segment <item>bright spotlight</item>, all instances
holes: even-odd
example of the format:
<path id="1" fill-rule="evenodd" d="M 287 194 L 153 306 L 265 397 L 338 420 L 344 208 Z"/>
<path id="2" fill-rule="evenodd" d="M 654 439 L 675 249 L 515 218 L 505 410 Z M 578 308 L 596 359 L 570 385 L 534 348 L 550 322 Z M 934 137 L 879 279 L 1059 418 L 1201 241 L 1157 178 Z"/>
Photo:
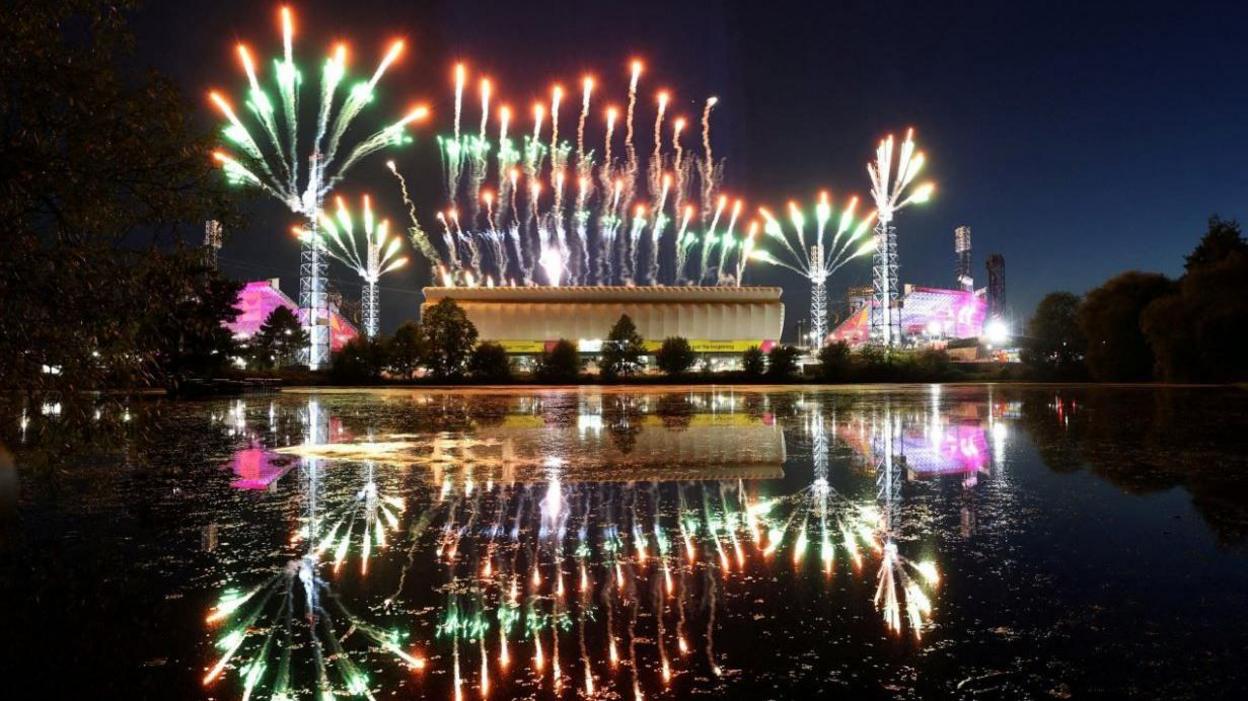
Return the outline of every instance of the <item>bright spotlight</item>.
<path id="1" fill-rule="evenodd" d="M 985 325 L 984 332 L 985 336 L 989 343 L 995 346 L 1001 345 L 1008 341 L 1010 337 L 1010 332 L 1006 323 L 999 319 L 992 319 Z"/>

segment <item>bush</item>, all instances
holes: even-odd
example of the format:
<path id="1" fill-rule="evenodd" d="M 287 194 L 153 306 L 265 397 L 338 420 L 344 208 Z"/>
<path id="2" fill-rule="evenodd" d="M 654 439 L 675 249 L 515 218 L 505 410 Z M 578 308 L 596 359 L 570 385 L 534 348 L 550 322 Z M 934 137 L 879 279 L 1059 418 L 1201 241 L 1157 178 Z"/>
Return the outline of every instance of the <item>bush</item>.
<path id="1" fill-rule="evenodd" d="M 598 363 L 602 377 L 609 380 L 617 377 L 635 374 L 641 367 L 641 358 L 644 353 L 643 339 L 637 331 L 634 323 L 628 315 L 622 315 L 612 328 L 603 344 Z"/>
<path id="2" fill-rule="evenodd" d="M 784 344 L 773 347 L 767 356 L 767 375 L 774 379 L 787 379 L 797 372 L 797 360 L 800 354 L 799 349 L 794 346 Z"/>
<path id="3" fill-rule="evenodd" d="M 662 344 L 656 355 L 656 362 L 659 368 L 667 375 L 674 376 L 687 372 L 696 362 L 696 355 L 688 341 L 681 337 L 668 337 Z"/>
<path id="4" fill-rule="evenodd" d="M 745 376 L 752 378 L 756 378 L 760 377 L 764 374 L 766 367 L 765 356 L 759 347 L 755 346 L 747 349 L 742 356 L 742 369 Z"/>
<path id="5" fill-rule="evenodd" d="M 330 372 L 330 376 L 333 381 L 343 383 L 364 383 L 375 382 L 381 379 L 382 374 L 388 363 L 387 344 L 380 340 L 371 340 L 363 336 L 357 336 L 332 356 Z"/>
<path id="6" fill-rule="evenodd" d="M 536 371 L 537 377 L 544 382 L 557 383 L 570 383 L 578 380 L 581 366 L 580 354 L 575 344 L 565 339 L 560 339 L 548 350 L 543 352 L 539 359 Z"/>
<path id="7" fill-rule="evenodd" d="M 852 363 L 849 346 L 843 340 L 826 345 L 820 349 L 817 355 L 820 377 L 826 382 L 844 382 L 849 380 L 852 370 Z"/>
<path id="8" fill-rule="evenodd" d="M 388 352 L 391 368 L 396 375 L 404 379 L 413 379 L 420 366 L 423 350 L 423 344 L 420 325 L 413 321 L 407 321 L 400 326 L 389 340 L 388 347 Z"/>
<path id="9" fill-rule="evenodd" d="M 925 349 L 908 359 L 906 372 L 913 380 L 923 382 L 938 382 L 950 379 L 953 374 L 953 368 L 948 355 L 944 350 L 930 349 Z"/>
<path id="10" fill-rule="evenodd" d="M 475 379 L 492 382 L 509 382 L 512 378 L 510 361 L 504 348 L 499 344 L 491 342 L 483 342 L 476 347 L 469 361 L 468 367 L 469 375 Z"/>

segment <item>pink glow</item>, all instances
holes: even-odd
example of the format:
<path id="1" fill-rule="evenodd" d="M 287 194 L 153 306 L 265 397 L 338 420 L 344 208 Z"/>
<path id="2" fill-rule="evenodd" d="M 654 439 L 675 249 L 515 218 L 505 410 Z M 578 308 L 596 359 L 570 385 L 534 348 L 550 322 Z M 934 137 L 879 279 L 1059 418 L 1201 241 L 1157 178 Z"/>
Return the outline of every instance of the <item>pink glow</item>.
<path id="1" fill-rule="evenodd" d="M 241 311 L 238 317 L 226 326 L 236 337 L 249 337 L 255 334 L 268 316 L 280 305 L 292 310 L 302 321 L 304 315 L 295 302 L 278 288 L 272 279 L 247 282 L 240 292 L 235 306 Z M 330 317 L 330 327 L 331 351 L 337 351 L 358 335 L 357 329 L 336 311 L 332 311 Z"/>

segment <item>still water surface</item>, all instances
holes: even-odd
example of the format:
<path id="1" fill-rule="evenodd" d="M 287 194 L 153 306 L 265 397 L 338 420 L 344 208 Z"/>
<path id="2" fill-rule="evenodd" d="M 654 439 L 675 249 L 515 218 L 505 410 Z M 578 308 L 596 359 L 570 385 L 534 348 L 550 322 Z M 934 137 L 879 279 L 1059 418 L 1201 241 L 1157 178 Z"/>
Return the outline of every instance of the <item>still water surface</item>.
<path id="1" fill-rule="evenodd" d="M 743 698 L 1096 697 L 1233 698 L 1248 685 L 1248 392 L 1228 389 L 918 386 L 840 389 L 422 390 L 288 392 L 233 400 L 129 404 L 127 420 L 73 429 L 68 418 L 34 412 L 24 432 L 5 431 L 0 451 L 0 588 L 4 603 L 3 667 L 49 699 L 88 690 L 94 697 L 307 699 L 337 697 L 469 699 L 522 697 L 671 698 L 711 694 Z"/>

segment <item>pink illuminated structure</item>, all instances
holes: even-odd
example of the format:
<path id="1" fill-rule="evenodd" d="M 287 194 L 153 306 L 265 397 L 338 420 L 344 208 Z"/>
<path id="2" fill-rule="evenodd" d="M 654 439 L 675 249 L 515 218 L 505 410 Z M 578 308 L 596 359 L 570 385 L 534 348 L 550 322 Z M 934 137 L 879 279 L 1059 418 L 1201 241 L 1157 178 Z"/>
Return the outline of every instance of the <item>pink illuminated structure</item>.
<path id="1" fill-rule="evenodd" d="M 972 291 L 944 289 L 907 285 L 902 301 L 900 325 L 902 336 L 909 343 L 921 345 L 941 339 L 977 338 L 982 335 L 987 312 L 987 304 L 983 295 Z M 853 347 L 870 342 L 870 300 L 829 333 L 828 342 L 844 341 Z"/>
<path id="2" fill-rule="evenodd" d="M 292 311 L 303 321 L 305 314 L 293 300 L 280 290 L 277 279 L 247 282 L 240 292 L 235 306 L 241 311 L 233 322 L 225 325 L 237 338 L 248 338 L 255 334 L 270 314 L 279 306 L 284 306 Z M 330 351 L 338 351 L 350 341 L 358 336 L 358 330 L 335 309 L 331 309 L 330 318 Z"/>

